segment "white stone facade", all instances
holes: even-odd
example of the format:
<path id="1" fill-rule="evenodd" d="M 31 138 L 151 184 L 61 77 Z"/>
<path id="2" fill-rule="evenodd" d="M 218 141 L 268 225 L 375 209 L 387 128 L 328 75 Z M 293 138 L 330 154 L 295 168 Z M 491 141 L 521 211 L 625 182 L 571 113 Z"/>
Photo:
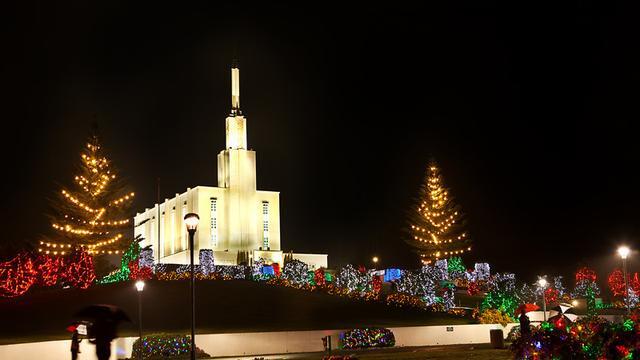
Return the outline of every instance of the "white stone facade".
<path id="1" fill-rule="evenodd" d="M 269 262 L 283 264 L 280 237 L 280 227 L 279 192 L 256 190 L 256 152 L 247 149 L 247 133 L 246 120 L 239 108 L 239 69 L 232 68 L 232 112 L 226 119 L 226 148 L 217 155 L 217 167 L 218 187 L 198 186 L 145 210 L 134 217 L 134 234 L 143 237 L 142 246 L 152 245 L 154 257 L 159 263 L 189 264 L 188 236 L 183 219 L 187 213 L 197 213 L 201 219 L 194 240 L 196 252 L 200 249 L 213 249 L 215 265 L 233 265 L 243 258 L 250 262 L 261 258 Z M 312 268 L 327 267 L 327 254 L 299 254 L 301 259 L 306 259 Z M 196 253 L 195 260 L 199 260 Z"/>

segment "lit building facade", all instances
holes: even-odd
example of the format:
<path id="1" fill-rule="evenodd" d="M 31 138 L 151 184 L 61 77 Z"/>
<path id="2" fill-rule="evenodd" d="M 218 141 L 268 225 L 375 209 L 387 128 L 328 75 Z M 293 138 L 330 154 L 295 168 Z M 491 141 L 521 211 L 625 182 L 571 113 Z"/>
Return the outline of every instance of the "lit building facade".
<path id="1" fill-rule="evenodd" d="M 249 262 L 262 259 L 268 262 L 283 264 L 283 254 L 281 250 L 279 192 L 257 190 L 256 181 L 256 152 L 248 149 L 246 119 L 240 109 L 239 69 L 235 65 L 231 70 L 231 95 L 232 103 L 230 115 L 226 119 L 226 148 L 217 155 L 217 167 L 218 187 L 200 186 L 189 188 L 183 193 L 145 210 L 134 217 L 134 233 L 144 238 L 142 246 L 151 245 L 157 263 L 189 264 L 188 237 L 183 219 L 186 214 L 191 212 L 199 214 L 200 222 L 194 239 L 196 252 L 201 249 L 212 249 L 216 265 L 234 265 L 240 262 Z M 293 259 L 297 258 L 309 264 L 312 268 L 327 267 L 327 254 L 291 254 Z"/>

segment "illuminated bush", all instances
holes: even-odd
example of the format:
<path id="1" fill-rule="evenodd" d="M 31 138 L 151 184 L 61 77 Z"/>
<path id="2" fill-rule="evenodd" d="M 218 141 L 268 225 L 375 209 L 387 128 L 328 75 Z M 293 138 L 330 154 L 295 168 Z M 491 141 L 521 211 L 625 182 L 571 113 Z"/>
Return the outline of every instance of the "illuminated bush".
<path id="1" fill-rule="evenodd" d="M 344 349 L 355 349 L 377 347 L 393 347 L 395 344 L 395 337 L 391 330 L 384 328 L 364 328 L 360 329 L 354 329 L 340 333 L 340 340 Z"/>
<path id="2" fill-rule="evenodd" d="M 138 338 L 133 345 L 132 358 L 137 359 L 141 358 L 146 359 L 190 359 L 190 353 L 191 339 L 189 335 L 176 334 L 152 334 L 147 336 L 143 336 L 141 342 Z M 210 356 L 200 349 L 196 347 L 196 358 L 209 358 Z"/>

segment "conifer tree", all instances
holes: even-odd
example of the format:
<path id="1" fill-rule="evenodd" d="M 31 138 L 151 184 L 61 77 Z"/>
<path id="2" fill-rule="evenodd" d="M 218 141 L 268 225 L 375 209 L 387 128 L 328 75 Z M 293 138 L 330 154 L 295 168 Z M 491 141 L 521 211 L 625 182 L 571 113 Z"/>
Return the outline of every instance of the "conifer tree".
<path id="1" fill-rule="evenodd" d="M 471 250 L 471 241 L 468 235 L 464 230 L 463 216 L 458 205 L 454 202 L 449 190 L 445 186 L 439 167 L 435 162 L 431 161 L 427 169 L 427 174 L 424 182 L 420 188 L 418 203 L 411 217 L 410 236 L 406 241 L 418 255 L 423 264 L 429 264 L 439 259 L 444 259 L 456 256 L 460 256 Z"/>
<path id="2" fill-rule="evenodd" d="M 73 186 L 63 187 L 57 194 L 57 198 L 52 201 L 51 224 L 56 233 L 55 240 L 46 240 L 40 241 L 39 252 L 54 255 L 63 255 L 68 254 L 75 250 L 84 250 L 91 254 L 106 254 L 119 253 L 129 244 L 124 238 L 127 230 L 131 228 L 129 209 L 135 194 L 129 190 L 126 184 L 120 180 L 103 150 L 98 137 L 95 133 L 90 136 L 85 147 L 81 153 L 81 162 L 77 173 L 74 177 Z"/>

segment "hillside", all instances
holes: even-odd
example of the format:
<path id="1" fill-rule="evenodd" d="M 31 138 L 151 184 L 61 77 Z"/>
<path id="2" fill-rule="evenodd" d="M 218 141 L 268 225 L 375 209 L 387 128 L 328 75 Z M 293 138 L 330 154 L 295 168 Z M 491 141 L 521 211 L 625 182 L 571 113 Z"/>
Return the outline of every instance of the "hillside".
<path id="1" fill-rule="evenodd" d="M 392 307 L 382 304 L 362 302 L 325 294 L 311 292 L 247 281 L 201 281 L 196 283 L 196 320 L 197 332 L 205 333 L 224 332 L 296 330 L 347 328 L 362 326 L 403 326 L 437 324 L 466 324 L 467 320 L 445 314 L 436 314 Z M 137 335 L 137 294 L 132 283 L 119 283 L 110 285 L 95 286 L 87 290 L 69 289 L 45 289 L 30 293 L 18 299 L 0 299 L 0 317 L 5 325 L 0 331 L 0 343 L 8 343 L 69 338 L 65 328 L 73 319 L 72 315 L 84 306 L 96 303 L 114 304 L 124 309 L 134 322 L 123 324 L 119 335 Z M 190 315 L 189 300 L 189 287 L 187 281 L 149 281 L 143 293 L 143 332 L 168 332 L 179 331 L 188 332 Z"/>

